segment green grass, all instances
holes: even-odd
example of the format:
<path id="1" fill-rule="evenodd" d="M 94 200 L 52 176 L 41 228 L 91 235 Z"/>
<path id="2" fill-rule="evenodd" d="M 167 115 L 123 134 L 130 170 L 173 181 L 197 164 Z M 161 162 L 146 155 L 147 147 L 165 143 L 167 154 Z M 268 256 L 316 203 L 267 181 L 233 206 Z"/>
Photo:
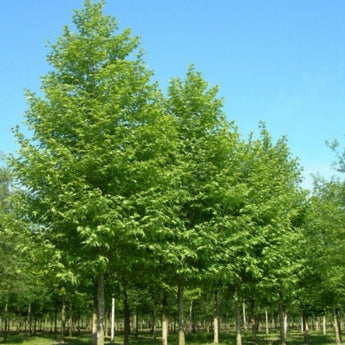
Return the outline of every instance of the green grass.
<path id="1" fill-rule="evenodd" d="M 60 344 L 71 345 L 92 345 L 91 334 L 83 334 L 76 337 L 66 337 L 64 344 L 60 336 L 56 339 L 51 335 L 42 335 L 29 337 L 26 335 L 17 335 L 9 334 L 7 344 L 18 345 L 56 345 Z M 249 332 L 242 335 L 242 339 L 243 345 L 280 345 L 279 334 L 277 333 L 272 333 L 268 335 L 262 333 L 258 334 L 257 339 L 254 341 Z M 186 335 L 186 345 L 208 345 L 213 343 L 213 333 L 199 332 L 194 334 Z M 308 339 L 308 345 L 334 345 L 335 343 L 333 333 L 329 332 L 326 336 L 322 336 L 320 332 L 310 331 Z M 152 340 L 151 333 L 141 333 L 138 337 L 132 336 L 130 338 L 130 345 L 160 345 L 161 341 L 158 336 L 156 341 Z M 290 331 L 288 334 L 287 345 L 304 345 L 303 335 L 299 332 L 295 331 Z M 220 345 L 234 345 L 236 341 L 234 332 L 220 333 Z M 178 339 L 176 334 L 171 333 L 169 336 L 169 345 L 178 345 Z M 123 338 L 121 334 L 117 334 L 115 338 L 115 345 L 123 345 Z M 105 344 L 110 344 L 110 340 L 106 339 Z M 0 344 L 3 344 L 2 338 L 0 338 Z"/>

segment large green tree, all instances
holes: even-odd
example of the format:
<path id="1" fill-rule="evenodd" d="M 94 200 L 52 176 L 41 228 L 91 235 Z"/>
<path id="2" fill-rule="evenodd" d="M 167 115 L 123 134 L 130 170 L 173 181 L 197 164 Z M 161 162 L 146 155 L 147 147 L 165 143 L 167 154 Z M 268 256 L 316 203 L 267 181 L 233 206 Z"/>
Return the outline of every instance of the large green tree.
<path id="1" fill-rule="evenodd" d="M 109 260 L 120 260 L 124 252 L 122 245 L 130 246 L 134 256 L 139 243 L 158 221 L 159 216 L 154 207 L 155 185 L 165 178 L 160 169 L 165 166 L 163 154 L 170 150 L 169 135 L 173 134 L 170 128 L 170 117 L 162 112 L 160 93 L 156 85 L 150 82 L 152 75 L 143 61 L 138 38 L 131 36 L 129 29 L 119 32 L 115 19 L 102 13 L 104 1 L 94 2 L 86 0 L 82 9 L 75 12 L 72 18 L 74 26 L 73 30 L 66 26 L 56 43 L 50 45 L 50 52 L 47 58 L 53 70 L 42 78 L 41 93 L 27 92 L 28 109 L 25 115 L 26 124 L 32 136 L 27 138 L 17 129 L 16 133 L 20 146 L 19 155 L 11 160 L 22 188 L 22 199 L 26 207 L 25 211 L 29 221 L 37 225 L 43 236 L 60 254 L 61 262 L 74 278 L 86 279 L 82 272 L 92 272 L 98 287 L 98 344 L 104 344 L 104 278 L 109 268 Z"/>
<path id="2" fill-rule="evenodd" d="M 195 70 L 194 65 L 189 67 L 185 79 L 173 78 L 169 86 L 166 101 L 167 111 L 174 117 L 175 149 L 170 158 L 171 175 L 170 183 L 165 186 L 164 196 L 166 194 L 168 209 L 166 214 L 165 231 L 156 243 L 156 252 L 161 258 L 161 262 L 174 278 L 178 289 L 179 311 L 179 344 L 184 345 L 184 329 L 183 300 L 184 288 L 193 282 L 201 280 L 209 269 L 214 258 L 212 246 L 214 242 L 213 226 L 218 210 L 222 207 L 221 186 L 231 168 L 229 162 L 236 153 L 236 147 L 239 136 L 234 126 L 227 121 L 222 109 L 223 102 L 218 96 L 218 87 L 210 87 L 199 72 Z"/>

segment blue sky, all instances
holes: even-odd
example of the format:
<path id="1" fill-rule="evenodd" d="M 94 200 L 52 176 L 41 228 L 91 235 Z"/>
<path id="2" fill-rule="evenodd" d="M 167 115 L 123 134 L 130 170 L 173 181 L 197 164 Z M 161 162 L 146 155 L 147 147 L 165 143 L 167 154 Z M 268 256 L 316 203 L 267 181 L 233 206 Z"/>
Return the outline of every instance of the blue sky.
<path id="1" fill-rule="evenodd" d="M 306 186 L 310 185 L 310 173 L 318 172 L 327 178 L 332 173 L 330 167 L 335 158 L 334 153 L 325 145 L 325 141 L 337 139 L 345 146 L 345 0 L 242 0 L 108 0 L 104 10 L 117 18 L 120 28 L 130 27 L 135 35 L 139 35 L 146 54 L 145 58 L 149 67 L 155 71 L 155 76 L 164 91 L 170 78 L 177 76 L 183 77 L 189 64 L 193 63 L 211 85 L 216 84 L 220 85 L 220 94 L 225 100 L 224 110 L 230 120 L 234 120 L 243 136 L 257 131 L 259 121 L 264 121 L 275 140 L 286 134 L 293 157 L 298 156 L 305 171 Z M 2 81 L 0 85 L 0 151 L 7 153 L 14 152 L 18 147 L 10 128 L 22 123 L 26 105 L 23 88 L 38 92 L 40 85 L 40 77 L 49 71 L 50 67 L 45 60 L 47 53 L 46 40 L 55 42 L 65 24 L 70 24 L 73 9 L 82 7 L 83 0 L 0 0 L 0 73 Z"/>

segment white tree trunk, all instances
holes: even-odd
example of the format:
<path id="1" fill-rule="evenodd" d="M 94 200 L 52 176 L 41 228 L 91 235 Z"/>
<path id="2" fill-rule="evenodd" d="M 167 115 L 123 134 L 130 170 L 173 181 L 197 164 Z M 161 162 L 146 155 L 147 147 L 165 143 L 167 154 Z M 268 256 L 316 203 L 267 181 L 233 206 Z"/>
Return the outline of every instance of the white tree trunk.
<path id="1" fill-rule="evenodd" d="M 164 294 L 163 301 L 162 320 L 162 345 L 168 345 L 168 325 L 167 306 L 167 298 L 166 294 Z"/>
<path id="2" fill-rule="evenodd" d="M 178 286 L 178 315 L 179 319 L 178 332 L 178 345 L 185 345 L 185 340 L 184 321 L 183 303 L 184 295 L 184 288 L 183 281 L 179 279 Z"/>
<path id="3" fill-rule="evenodd" d="M 114 343 L 115 329 L 115 297 L 112 297 L 111 310 L 111 343 Z"/>
<path id="4" fill-rule="evenodd" d="M 327 332 L 327 324 L 326 315 L 323 315 L 323 319 L 322 317 L 323 323 L 323 335 L 325 336 Z"/>
<path id="5" fill-rule="evenodd" d="M 97 345 L 104 345 L 104 329 L 105 313 L 104 292 L 104 274 L 101 273 L 98 280 L 98 317 L 97 338 Z"/>
<path id="6" fill-rule="evenodd" d="M 213 343 L 216 344 L 220 343 L 219 342 L 219 307 L 218 292 L 216 289 L 215 293 L 214 308 L 214 320 L 213 324 L 214 332 L 214 339 Z"/>
<path id="7" fill-rule="evenodd" d="M 246 311 L 246 305 L 244 300 L 242 304 L 243 314 L 243 327 L 246 332 L 247 330 L 247 326 Z"/>
<path id="8" fill-rule="evenodd" d="M 340 313 L 339 311 L 334 309 L 334 327 L 335 331 L 336 345 L 340 345 L 342 344 L 341 333 L 341 326 Z"/>
<path id="9" fill-rule="evenodd" d="M 92 333 L 93 345 L 97 345 L 97 340 L 98 336 L 97 331 L 98 323 L 98 319 L 97 304 L 95 300 L 94 303 L 92 319 Z"/>
<path id="10" fill-rule="evenodd" d="M 284 316 L 283 320 L 284 328 L 284 339 L 287 339 L 288 322 L 288 317 L 286 311 L 284 311 Z"/>
<path id="11" fill-rule="evenodd" d="M 188 332 L 190 335 L 193 331 L 193 302 L 191 299 L 189 307 L 189 319 Z"/>
<path id="12" fill-rule="evenodd" d="M 239 305 L 237 291 L 235 294 L 235 314 L 236 332 L 236 345 L 242 345 L 241 328 L 241 322 L 240 307 Z"/>

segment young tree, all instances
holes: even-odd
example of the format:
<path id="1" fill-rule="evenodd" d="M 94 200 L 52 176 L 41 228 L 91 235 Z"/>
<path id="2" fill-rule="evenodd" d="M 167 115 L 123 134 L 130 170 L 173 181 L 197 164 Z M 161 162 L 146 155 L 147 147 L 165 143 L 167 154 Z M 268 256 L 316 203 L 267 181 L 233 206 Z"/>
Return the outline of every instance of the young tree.
<path id="1" fill-rule="evenodd" d="M 37 225 L 43 236 L 60 254 L 64 266 L 73 275 L 76 271 L 92 273 L 98 287 L 98 345 L 104 344 L 104 277 L 109 268 L 109 259 L 121 260 L 121 245 L 125 243 L 137 249 L 142 238 L 158 222 L 152 205 L 157 205 L 153 202 L 155 186 L 161 179 L 160 169 L 165 166 L 163 154 L 170 150 L 169 137 L 172 133 L 170 128 L 171 118 L 162 111 L 161 95 L 155 84 L 150 83 L 151 71 L 147 70 L 140 51 L 138 38 L 132 37 L 128 28 L 120 33 L 115 19 L 102 13 L 104 1 L 94 2 L 86 0 L 82 9 L 75 12 L 72 18 L 75 31 L 66 26 L 55 44 L 50 45 L 51 50 L 47 59 L 54 69 L 42 78 L 42 96 L 27 91 L 29 108 L 25 114 L 27 126 L 33 137 L 25 138 L 18 128 L 16 133 L 20 146 L 19 156 L 11 159 L 18 180 L 23 187 L 22 192 L 28 219 Z M 87 279 L 83 276 L 79 275 L 79 279 Z"/>

